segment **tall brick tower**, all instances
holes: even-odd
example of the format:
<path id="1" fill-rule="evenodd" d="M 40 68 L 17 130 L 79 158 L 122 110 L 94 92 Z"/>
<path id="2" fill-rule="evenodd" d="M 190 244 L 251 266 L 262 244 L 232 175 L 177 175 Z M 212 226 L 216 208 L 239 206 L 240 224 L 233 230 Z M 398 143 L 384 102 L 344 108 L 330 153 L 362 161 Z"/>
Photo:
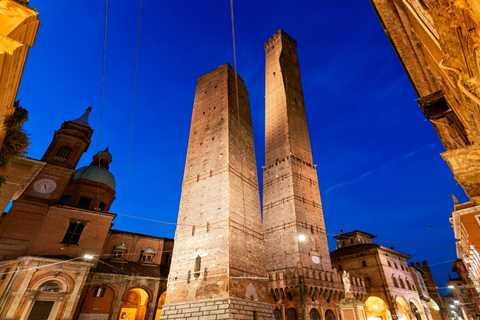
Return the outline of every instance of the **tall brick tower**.
<path id="1" fill-rule="evenodd" d="M 301 320 L 310 309 L 305 305 L 306 301 L 314 302 L 312 306 L 318 309 L 318 304 L 324 304 L 341 295 L 342 285 L 338 274 L 332 271 L 316 169 L 313 161 L 309 133 L 307 125 L 297 52 L 296 42 L 281 29 L 265 43 L 266 63 L 266 161 L 264 170 L 263 211 L 266 257 L 266 269 L 271 274 L 273 292 L 277 293 L 275 297 L 279 302 L 287 291 L 289 299 L 277 307 L 287 308 L 294 301 L 295 308 L 290 308 L 287 312 L 298 313 Z M 321 301 L 323 292 L 325 300 Z"/>
<path id="2" fill-rule="evenodd" d="M 331 266 L 317 176 L 316 168 L 313 162 L 308 128 L 307 124 L 295 41 L 283 31 L 279 31 L 265 43 L 266 59 L 266 162 L 264 172 L 264 193 L 263 206 L 266 247 L 271 249 L 267 262 L 268 269 L 276 269 L 294 267 L 299 265 L 330 271 Z"/>
<path id="3" fill-rule="evenodd" d="M 162 312 L 162 319 L 183 319 L 193 317 L 209 319 L 263 319 L 272 319 L 271 304 L 267 303 L 267 282 L 263 259 L 264 255 L 258 184 L 248 94 L 243 82 L 228 65 L 223 65 L 197 79 L 190 133 L 174 247 L 167 291 L 166 304 Z"/>

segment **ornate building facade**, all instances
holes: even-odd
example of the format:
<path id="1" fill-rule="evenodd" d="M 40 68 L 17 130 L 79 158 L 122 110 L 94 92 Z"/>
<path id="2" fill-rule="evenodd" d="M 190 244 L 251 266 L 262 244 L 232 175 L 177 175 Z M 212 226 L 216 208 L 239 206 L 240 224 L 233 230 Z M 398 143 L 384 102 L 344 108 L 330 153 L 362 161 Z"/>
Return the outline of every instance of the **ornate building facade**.
<path id="1" fill-rule="evenodd" d="M 112 156 L 108 149 L 96 153 L 89 165 L 77 168 L 78 161 L 89 146 L 93 132 L 88 122 L 90 107 L 80 118 L 64 122 L 59 130 L 55 131 L 52 141 L 42 159 L 42 169 L 2 219 L 0 225 L 0 319 L 83 319 L 99 319 L 152 320 L 160 315 L 163 302 L 173 241 L 168 239 L 110 229 L 116 215 L 109 210 L 115 198 L 115 179 L 110 170 Z"/>
<path id="2" fill-rule="evenodd" d="M 365 278 L 368 296 L 365 302 L 365 311 L 368 319 L 391 319 L 408 320 L 443 319 L 438 304 L 429 295 L 422 275 L 407 264 L 409 256 L 395 250 L 373 243 L 374 236 L 363 231 L 353 231 L 336 236 L 337 249 L 331 253 L 333 265 L 339 270 L 345 270 Z"/>
<path id="3" fill-rule="evenodd" d="M 15 101 L 29 50 L 33 46 L 40 23 L 38 13 L 34 10 L 28 7 L 27 1 L 7 0 L 0 0 L 0 146 L 2 146 L 6 136 L 8 128 L 5 125 L 5 120 L 14 113 L 15 107 Z M 20 156 L 15 156 L 5 165 L 0 166 L 0 175 L 4 180 L 0 188 L 0 209 L 3 210 L 11 199 L 15 199 L 19 197 L 27 186 L 35 177 L 41 169 L 43 164 L 42 162 Z"/>
<path id="4" fill-rule="evenodd" d="M 371 0 L 392 43 L 416 90 L 420 107 L 425 116 L 433 125 L 446 149 L 442 154 L 442 158 L 446 161 L 455 178 L 463 188 L 469 199 L 465 204 L 456 204 L 452 213 L 451 219 L 457 246 L 457 256 L 467 271 L 463 280 L 465 286 L 473 287 L 477 292 L 476 304 L 478 309 L 468 317 L 474 317 L 480 314 L 480 289 L 479 258 L 480 244 L 479 240 L 480 228 L 480 155 L 480 5 L 477 0 Z"/>

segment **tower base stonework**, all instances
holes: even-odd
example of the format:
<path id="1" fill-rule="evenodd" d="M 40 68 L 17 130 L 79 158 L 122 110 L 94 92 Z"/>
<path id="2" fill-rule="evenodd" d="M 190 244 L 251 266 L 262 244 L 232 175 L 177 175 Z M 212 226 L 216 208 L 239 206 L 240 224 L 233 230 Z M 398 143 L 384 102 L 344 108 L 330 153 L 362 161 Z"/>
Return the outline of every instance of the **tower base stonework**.
<path id="1" fill-rule="evenodd" d="M 273 305 L 252 300 L 236 298 L 230 297 L 232 298 L 219 299 L 211 299 L 186 303 L 170 304 L 166 305 L 162 311 L 161 319 L 192 319 L 205 320 L 228 319 L 245 319 L 268 320 L 273 320 L 272 306 Z"/>

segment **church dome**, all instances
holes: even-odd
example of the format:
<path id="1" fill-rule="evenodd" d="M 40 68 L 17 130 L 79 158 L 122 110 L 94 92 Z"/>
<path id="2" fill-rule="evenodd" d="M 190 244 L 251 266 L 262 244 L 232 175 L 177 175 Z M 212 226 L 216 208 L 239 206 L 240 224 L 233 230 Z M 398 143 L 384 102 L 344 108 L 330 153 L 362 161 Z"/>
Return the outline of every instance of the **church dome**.
<path id="1" fill-rule="evenodd" d="M 88 180 L 90 181 L 104 184 L 108 186 L 115 191 L 115 179 L 111 172 L 104 168 L 101 168 L 94 165 L 85 166 L 80 168 L 75 171 L 73 178 L 74 181 L 79 180 Z"/>
<path id="2" fill-rule="evenodd" d="M 98 183 L 101 183 L 108 186 L 113 190 L 115 190 L 115 178 L 109 170 L 109 166 L 112 160 L 112 156 L 107 147 L 105 150 L 98 152 L 94 155 L 93 159 L 90 165 L 82 167 L 76 170 L 73 177 L 73 181 L 80 180 L 86 180 Z"/>

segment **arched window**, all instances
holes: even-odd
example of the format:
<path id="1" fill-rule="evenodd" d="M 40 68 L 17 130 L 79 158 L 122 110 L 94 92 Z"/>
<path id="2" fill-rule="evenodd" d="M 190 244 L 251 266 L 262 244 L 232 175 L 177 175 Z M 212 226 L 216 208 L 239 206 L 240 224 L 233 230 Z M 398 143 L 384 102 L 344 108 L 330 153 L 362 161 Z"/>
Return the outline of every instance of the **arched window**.
<path id="1" fill-rule="evenodd" d="M 416 320 L 421 320 L 422 318 L 420 313 L 417 307 L 416 306 L 413 302 L 409 302 L 411 310 L 415 316 Z"/>
<path id="2" fill-rule="evenodd" d="M 99 286 L 98 288 L 97 286 L 93 292 L 94 297 L 99 298 L 104 297 L 106 288 L 104 287 Z"/>
<path id="3" fill-rule="evenodd" d="M 71 153 L 72 153 L 72 149 L 67 146 L 62 146 L 57 150 L 56 157 L 61 158 L 67 160 Z"/>
<path id="4" fill-rule="evenodd" d="M 331 310 L 327 310 L 325 313 L 325 320 L 335 320 L 336 318 L 334 312 Z"/>
<path id="5" fill-rule="evenodd" d="M 297 320 L 298 318 L 297 319 L 297 314 L 296 309 L 292 308 L 289 308 L 287 311 L 287 320 Z"/>
<path id="6" fill-rule="evenodd" d="M 140 262 L 145 263 L 152 263 L 156 252 L 155 251 L 153 248 L 148 247 L 143 250 L 142 251 L 140 257 Z"/>
<path id="7" fill-rule="evenodd" d="M 200 276 L 201 262 L 201 258 L 198 254 L 195 260 L 194 271 L 194 277 L 197 278 Z"/>
<path id="8" fill-rule="evenodd" d="M 362 260 L 362 267 L 367 267 L 367 264 L 365 260 Z"/>
<path id="9" fill-rule="evenodd" d="M 406 281 L 406 285 L 409 290 L 412 290 L 410 282 L 409 283 L 408 279 L 404 280 Z"/>
<path id="10" fill-rule="evenodd" d="M 320 320 L 320 315 L 317 309 L 313 308 L 312 310 L 311 308 L 310 315 L 310 319 L 313 320 Z"/>
<path id="11" fill-rule="evenodd" d="M 401 288 L 405 289 L 405 286 L 404 282 L 400 277 L 399 280 Z"/>
<path id="12" fill-rule="evenodd" d="M 394 286 L 395 287 L 399 288 L 397 287 L 399 287 L 397 279 L 393 276 L 392 278 Z"/>
<path id="13" fill-rule="evenodd" d="M 282 313 L 279 309 L 275 309 L 274 312 L 274 319 L 277 320 L 282 320 Z"/>
<path id="14" fill-rule="evenodd" d="M 39 287 L 39 291 L 44 292 L 52 293 L 56 293 L 61 291 L 60 285 L 55 281 L 48 281 L 44 283 Z"/>
<path id="15" fill-rule="evenodd" d="M 100 202 L 98 207 L 99 211 L 104 211 L 106 209 L 106 205 L 105 203 L 101 201 L 102 202 Z"/>
<path id="16" fill-rule="evenodd" d="M 124 255 L 127 251 L 127 245 L 124 241 L 113 246 L 113 248 L 112 253 L 114 258 L 123 258 Z"/>

